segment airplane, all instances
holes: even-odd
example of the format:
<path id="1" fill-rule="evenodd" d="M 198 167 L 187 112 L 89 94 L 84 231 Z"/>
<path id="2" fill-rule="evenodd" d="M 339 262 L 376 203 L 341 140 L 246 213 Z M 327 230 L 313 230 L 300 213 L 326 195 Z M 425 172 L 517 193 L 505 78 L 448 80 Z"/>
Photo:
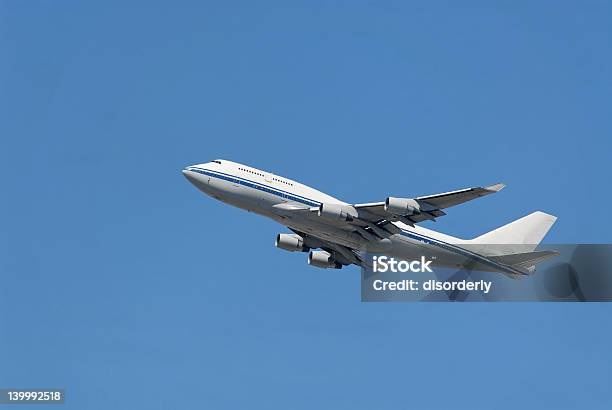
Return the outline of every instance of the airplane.
<path id="1" fill-rule="evenodd" d="M 462 239 L 428 229 L 416 224 L 444 216 L 447 208 L 500 191 L 505 185 L 499 184 L 483 187 L 476 187 L 412 198 L 387 197 L 384 201 L 358 204 L 350 204 L 296 181 L 246 165 L 221 159 L 189 166 L 181 170 L 189 182 L 204 193 L 220 201 L 269 218 L 289 228 L 294 233 L 281 233 L 276 236 L 275 246 L 286 251 L 308 252 L 308 264 L 315 267 L 337 269 L 353 264 L 365 268 L 371 267 L 367 254 L 382 254 L 407 260 L 425 254 L 432 255 L 433 266 L 455 267 L 488 272 L 499 272 L 514 279 L 533 274 L 537 264 L 558 254 L 554 250 L 535 250 L 557 219 L 557 217 L 538 211 L 472 239 Z"/>

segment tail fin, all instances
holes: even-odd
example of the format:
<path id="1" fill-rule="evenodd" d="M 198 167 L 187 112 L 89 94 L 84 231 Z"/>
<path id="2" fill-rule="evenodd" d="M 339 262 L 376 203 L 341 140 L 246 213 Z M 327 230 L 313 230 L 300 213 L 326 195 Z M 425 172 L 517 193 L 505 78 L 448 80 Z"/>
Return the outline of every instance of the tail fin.
<path id="1" fill-rule="evenodd" d="M 557 219 L 555 216 L 547 214 L 543 212 L 538 211 L 484 234 L 472 240 L 471 242 L 478 245 L 504 245 L 503 248 L 499 253 L 510 253 L 529 252 L 533 251 L 542 240 Z"/>

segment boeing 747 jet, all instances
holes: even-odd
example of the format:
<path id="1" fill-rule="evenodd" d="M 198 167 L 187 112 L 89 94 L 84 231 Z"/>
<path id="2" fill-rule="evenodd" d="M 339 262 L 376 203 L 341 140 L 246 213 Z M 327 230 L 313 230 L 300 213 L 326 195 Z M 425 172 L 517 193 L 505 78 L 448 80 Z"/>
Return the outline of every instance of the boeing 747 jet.
<path id="1" fill-rule="evenodd" d="M 369 266 L 365 253 L 383 254 L 407 260 L 424 254 L 433 255 L 433 266 L 457 267 L 483 271 L 500 272 L 514 278 L 534 273 L 536 264 L 555 255 L 555 251 L 536 251 L 537 246 L 557 219 L 553 216 L 542 212 L 536 212 L 473 239 L 461 239 L 423 228 L 419 223 L 444 216 L 447 208 L 500 191 L 504 184 L 463 189 L 439 194 L 408 198 L 389 197 L 381 202 L 350 204 L 295 181 L 245 165 L 225 160 L 216 160 L 186 167 L 182 172 L 189 181 L 202 192 L 220 201 L 270 218 L 290 229 L 294 233 L 281 233 L 276 236 L 276 246 L 287 251 L 308 252 L 308 262 L 311 266 L 338 269 L 352 264 L 363 267 Z"/>

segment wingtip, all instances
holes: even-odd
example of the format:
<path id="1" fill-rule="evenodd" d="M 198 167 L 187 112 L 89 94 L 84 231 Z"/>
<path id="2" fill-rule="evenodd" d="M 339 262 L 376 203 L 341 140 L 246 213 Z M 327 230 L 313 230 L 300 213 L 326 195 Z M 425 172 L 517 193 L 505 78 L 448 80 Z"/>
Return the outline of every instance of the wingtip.
<path id="1" fill-rule="evenodd" d="M 490 186 L 485 187 L 485 188 L 487 191 L 498 192 L 503 189 L 506 185 L 502 183 L 498 183 Z"/>
<path id="2" fill-rule="evenodd" d="M 550 220 L 553 225 L 556 221 L 557 221 L 558 217 L 554 215 L 547 213 L 543 211 L 536 211 L 531 214 L 536 215 L 537 215 L 543 218 Z"/>

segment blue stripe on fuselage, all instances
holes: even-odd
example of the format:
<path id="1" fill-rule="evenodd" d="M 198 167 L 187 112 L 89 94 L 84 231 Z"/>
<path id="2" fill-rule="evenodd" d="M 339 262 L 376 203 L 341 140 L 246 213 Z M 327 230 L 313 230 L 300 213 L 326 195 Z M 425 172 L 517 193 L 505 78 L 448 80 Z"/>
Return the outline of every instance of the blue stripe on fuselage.
<path id="1" fill-rule="evenodd" d="M 214 177 L 231 182 L 236 183 L 281 197 L 282 198 L 288 199 L 311 206 L 319 206 L 320 202 L 278 189 L 270 186 L 233 175 L 207 169 L 194 167 L 189 167 L 187 170 Z"/>

